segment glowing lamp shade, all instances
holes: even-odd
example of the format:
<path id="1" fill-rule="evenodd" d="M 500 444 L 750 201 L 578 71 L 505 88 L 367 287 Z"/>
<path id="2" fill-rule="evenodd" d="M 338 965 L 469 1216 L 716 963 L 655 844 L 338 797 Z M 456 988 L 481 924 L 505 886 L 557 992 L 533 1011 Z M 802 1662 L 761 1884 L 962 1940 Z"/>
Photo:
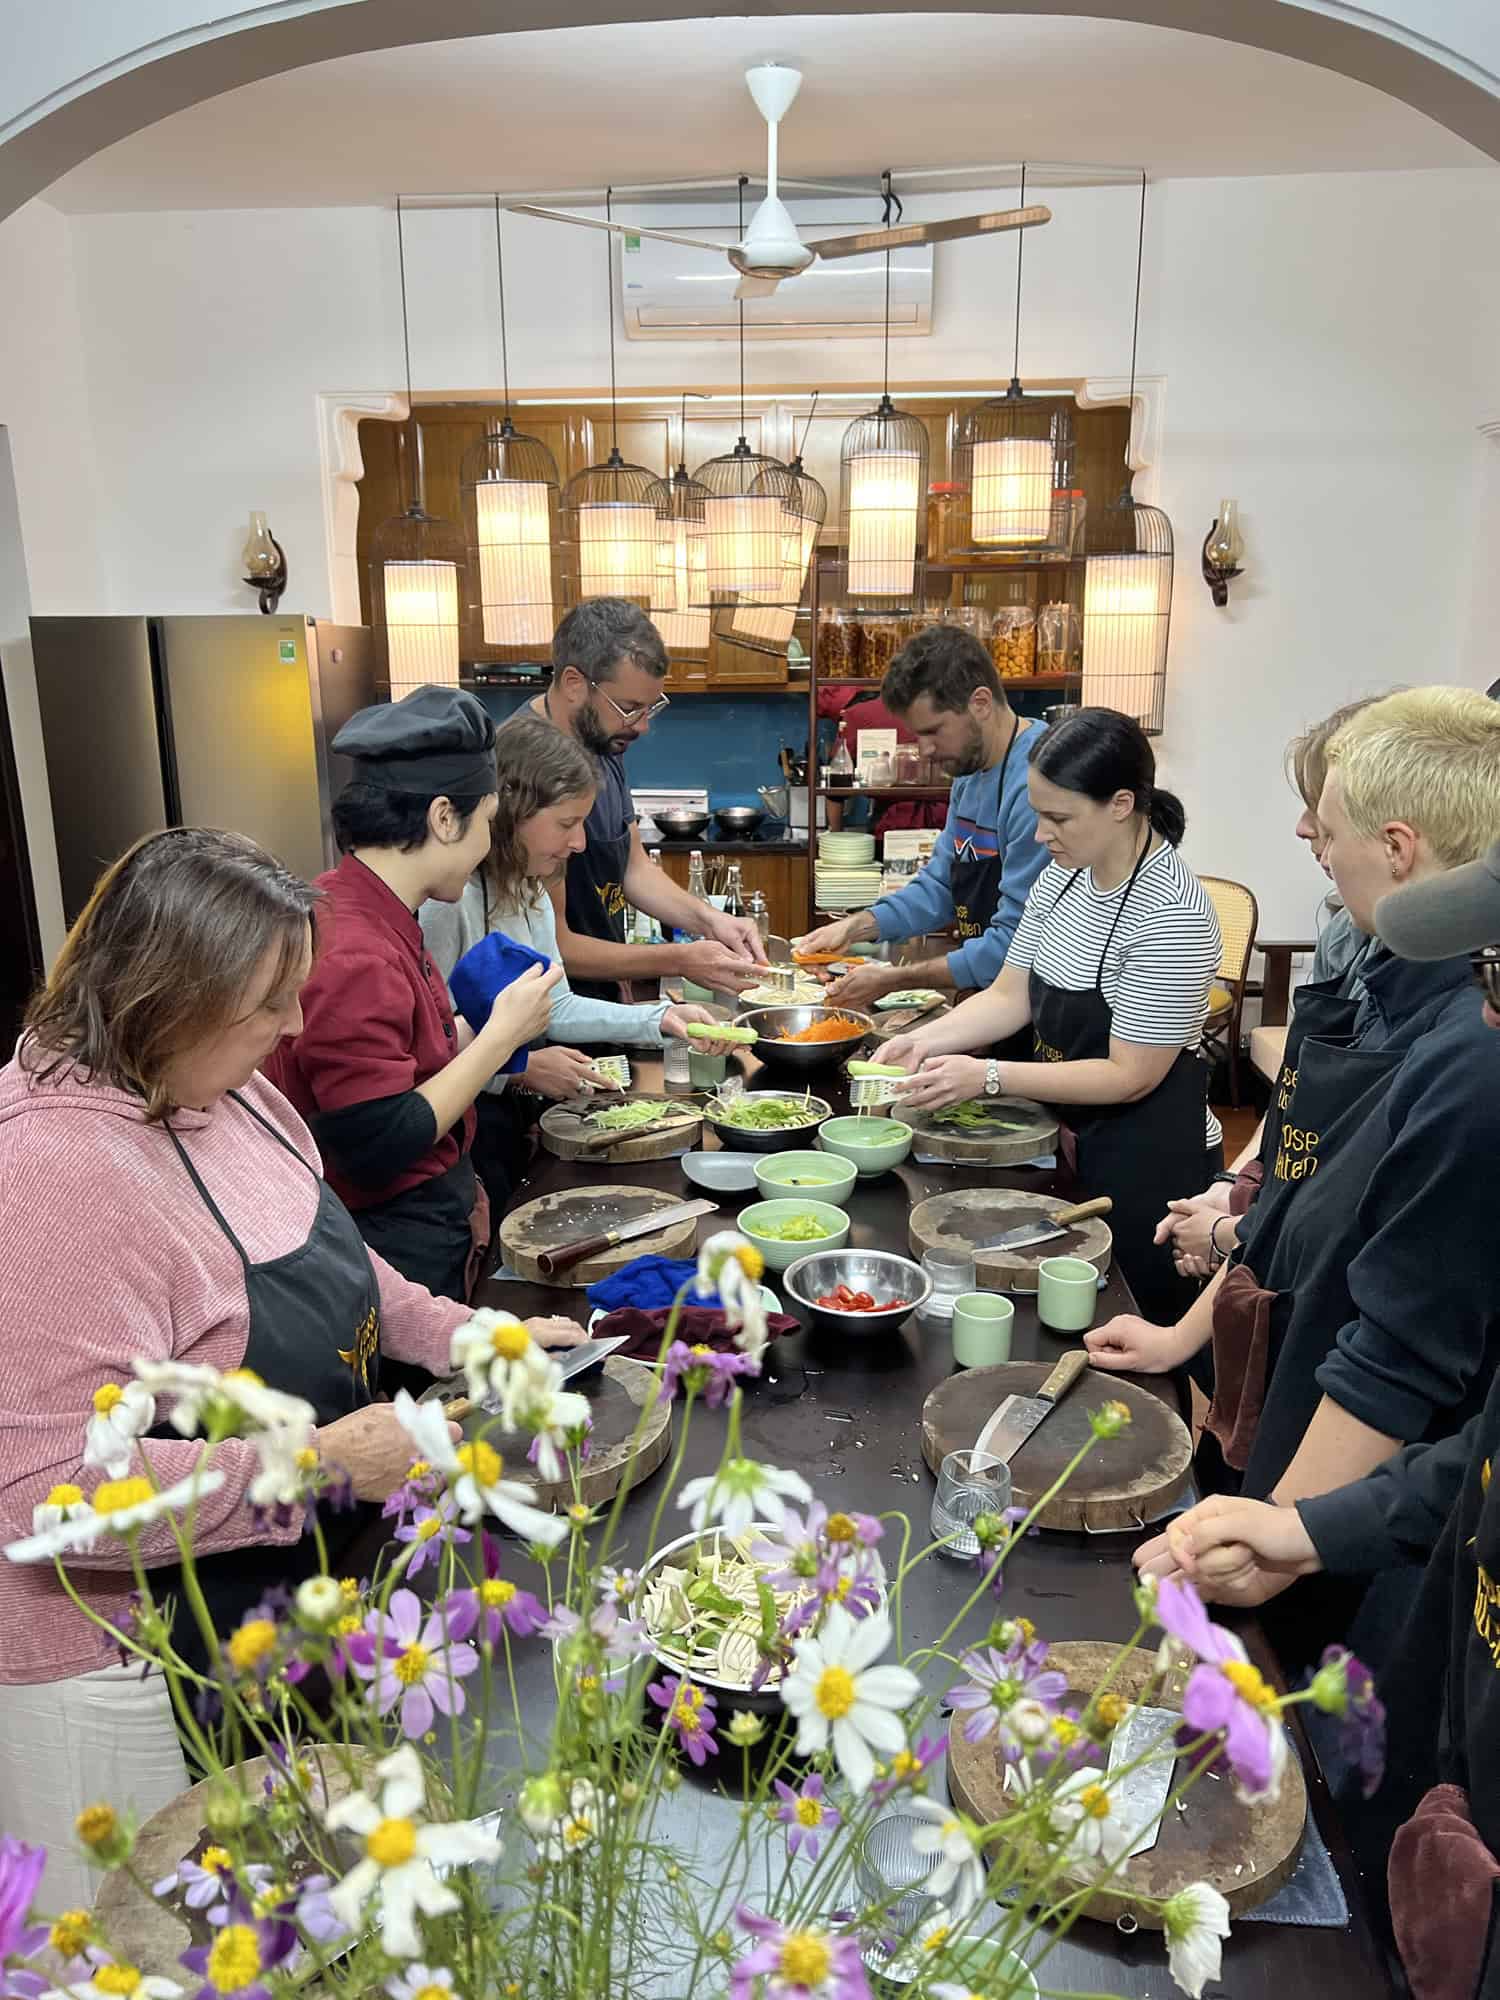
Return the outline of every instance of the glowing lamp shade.
<path id="1" fill-rule="evenodd" d="M 779 592 L 782 575 L 782 502 L 776 494 L 710 497 L 704 505 L 708 555 L 707 573 L 710 590 L 723 595 L 768 596 Z"/>
<path id="2" fill-rule="evenodd" d="M 711 611 L 707 608 L 699 610 L 671 611 L 653 610 L 650 615 L 669 653 L 705 653 L 709 648 Z"/>
<path id="3" fill-rule="evenodd" d="M 742 603 L 736 610 L 730 624 L 731 635 L 783 653 L 792 636 L 809 564 L 824 519 L 821 510 L 816 517 L 787 514 L 783 516 L 782 547 L 782 576 L 775 604 L 762 605 Z"/>
<path id="4" fill-rule="evenodd" d="M 847 544 L 847 588 L 850 599 L 911 599 L 915 593 L 917 558 L 921 542 L 927 481 L 928 439 L 926 428 L 918 419 L 893 408 L 887 396 L 872 414 L 855 419 L 846 431 L 841 452 L 842 508 Z"/>
<path id="5" fill-rule="evenodd" d="M 454 563 L 438 560 L 386 561 L 383 566 L 388 668 L 392 700 L 398 700 L 417 686 L 430 685 L 459 686 L 459 599 L 458 570 Z"/>
<path id="6" fill-rule="evenodd" d="M 1155 733 L 1162 727 L 1165 671 L 1172 583 L 1172 559 L 1155 553 L 1091 554 L 1086 565 L 1083 626 L 1083 704 L 1112 707 L 1137 719 L 1148 732 Z"/>
<path id="7" fill-rule="evenodd" d="M 607 503 L 581 507 L 578 516 L 580 596 L 586 598 L 604 595 L 648 598 L 655 582 L 656 548 L 656 518 L 654 509 L 642 503 Z"/>
<path id="8" fill-rule="evenodd" d="M 971 533 L 976 544 L 1041 544 L 1050 537 L 1054 476 L 1054 447 L 1049 439 L 1005 438 L 975 444 L 972 455 L 971 490 Z"/>
<path id="9" fill-rule="evenodd" d="M 549 489 L 546 485 L 511 481 L 482 482 L 475 491 L 478 567 L 483 636 L 487 643 L 509 645 L 548 644 L 554 629 Z"/>
<path id="10" fill-rule="evenodd" d="M 656 515 L 655 566 L 651 598 L 651 611 L 682 613 L 692 609 L 707 609 L 709 603 L 707 573 L 708 561 L 706 532 L 701 522 L 680 518 L 664 518 Z"/>

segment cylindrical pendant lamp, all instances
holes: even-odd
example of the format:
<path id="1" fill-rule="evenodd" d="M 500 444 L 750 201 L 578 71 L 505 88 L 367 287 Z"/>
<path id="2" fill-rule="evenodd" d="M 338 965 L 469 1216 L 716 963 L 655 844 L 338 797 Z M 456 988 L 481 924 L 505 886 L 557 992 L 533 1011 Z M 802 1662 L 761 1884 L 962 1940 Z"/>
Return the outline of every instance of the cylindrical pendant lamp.
<path id="1" fill-rule="evenodd" d="M 1163 510 L 1135 503 L 1127 497 L 1099 514 L 1097 534 L 1115 545 L 1090 550 L 1085 568 L 1082 702 L 1087 705 L 1112 707 L 1135 718 L 1148 734 L 1160 734 L 1164 723 L 1164 697 L 1174 560 L 1171 524 Z"/>
<path id="2" fill-rule="evenodd" d="M 459 609 L 459 574 L 465 551 L 456 529 L 430 516 L 415 502 L 403 514 L 382 525 L 373 539 L 371 557 L 371 611 L 380 664 L 395 701 L 422 684 L 460 685 Z"/>
<path id="3" fill-rule="evenodd" d="M 854 420 L 845 433 L 841 454 L 842 513 L 847 541 L 848 594 L 851 599 L 910 600 L 915 596 L 918 559 L 921 553 L 928 461 L 928 430 L 917 417 L 895 408 L 887 393 L 875 410 Z"/>
<path id="4" fill-rule="evenodd" d="M 473 580 L 477 586 L 483 638 L 487 645 L 549 647 L 555 625 L 552 548 L 559 475 L 551 453 L 541 441 L 516 431 L 508 417 L 498 431 L 490 433 L 466 453 L 460 470 Z"/>

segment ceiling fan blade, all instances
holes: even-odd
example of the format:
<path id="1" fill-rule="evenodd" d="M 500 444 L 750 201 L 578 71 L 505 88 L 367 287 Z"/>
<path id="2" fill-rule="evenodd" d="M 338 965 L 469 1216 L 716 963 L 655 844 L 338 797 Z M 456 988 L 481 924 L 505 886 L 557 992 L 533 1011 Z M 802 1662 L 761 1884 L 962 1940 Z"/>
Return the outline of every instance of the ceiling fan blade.
<path id="1" fill-rule="evenodd" d="M 1043 205 L 873 230 L 851 235 L 827 238 L 807 243 L 822 259 L 836 259 L 1037 226 L 1052 220 L 1052 211 Z"/>
<path id="2" fill-rule="evenodd" d="M 651 238 L 701 250 L 722 257 L 725 253 L 725 245 L 654 228 L 612 221 L 526 204 L 502 204 L 506 212 L 526 214 L 541 219 L 604 230 L 619 234 Z"/>
<path id="3" fill-rule="evenodd" d="M 742 276 L 733 295 L 736 300 L 742 300 L 770 296 L 777 290 L 782 280 L 777 278 Z"/>

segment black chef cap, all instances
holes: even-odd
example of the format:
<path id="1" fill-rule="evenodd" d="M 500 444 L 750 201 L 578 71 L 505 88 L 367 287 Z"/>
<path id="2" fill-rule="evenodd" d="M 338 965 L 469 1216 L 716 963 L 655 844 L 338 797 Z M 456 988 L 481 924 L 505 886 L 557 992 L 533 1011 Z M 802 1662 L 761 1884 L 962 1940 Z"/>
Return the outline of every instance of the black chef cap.
<path id="1" fill-rule="evenodd" d="M 480 702 L 466 691 L 426 684 L 397 702 L 370 706 L 356 713 L 334 737 L 333 751 L 352 758 L 358 778 L 393 791 L 423 797 L 484 795 L 496 790 L 494 723 Z"/>

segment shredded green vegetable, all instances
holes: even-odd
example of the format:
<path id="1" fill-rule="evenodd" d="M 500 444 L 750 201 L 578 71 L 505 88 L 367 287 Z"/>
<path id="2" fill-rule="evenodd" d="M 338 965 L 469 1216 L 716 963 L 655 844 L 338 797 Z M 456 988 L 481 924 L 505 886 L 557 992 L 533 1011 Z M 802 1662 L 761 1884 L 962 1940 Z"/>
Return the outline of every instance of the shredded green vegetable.
<path id="1" fill-rule="evenodd" d="M 715 1121 L 734 1128 L 756 1130 L 790 1129 L 819 1122 L 826 1114 L 825 1109 L 801 1100 L 786 1098 L 743 1098 L 732 1100 L 718 1099 L 714 1112 Z"/>
<path id="2" fill-rule="evenodd" d="M 694 1676 L 748 1688 L 763 1654 L 773 1649 L 777 1631 L 803 1592 L 769 1588 L 763 1578 L 785 1564 L 775 1560 L 759 1560 L 750 1553 L 758 1534 L 753 1530 L 732 1538 L 720 1533 L 711 1535 L 683 1555 L 651 1572 L 643 1604 L 644 1621 L 660 1656 Z M 765 1685 L 775 1686 L 781 1675 L 773 1668 Z"/>
<path id="3" fill-rule="evenodd" d="M 796 1242 L 817 1240 L 835 1233 L 826 1222 L 812 1214 L 808 1213 L 777 1220 L 754 1222 L 752 1226 L 756 1234 L 771 1240 Z"/>
<path id="4" fill-rule="evenodd" d="M 1000 1110 L 980 1100 L 969 1100 L 934 1113 L 932 1124 L 956 1127 L 962 1130 L 979 1130 L 995 1132 L 1022 1130 L 1027 1121 L 1011 1113 Z"/>
<path id="5" fill-rule="evenodd" d="M 678 1108 L 668 1101 L 636 1100 L 588 1114 L 588 1121 L 597 1131 L 628 1132 L 652 1122 Z"/>

